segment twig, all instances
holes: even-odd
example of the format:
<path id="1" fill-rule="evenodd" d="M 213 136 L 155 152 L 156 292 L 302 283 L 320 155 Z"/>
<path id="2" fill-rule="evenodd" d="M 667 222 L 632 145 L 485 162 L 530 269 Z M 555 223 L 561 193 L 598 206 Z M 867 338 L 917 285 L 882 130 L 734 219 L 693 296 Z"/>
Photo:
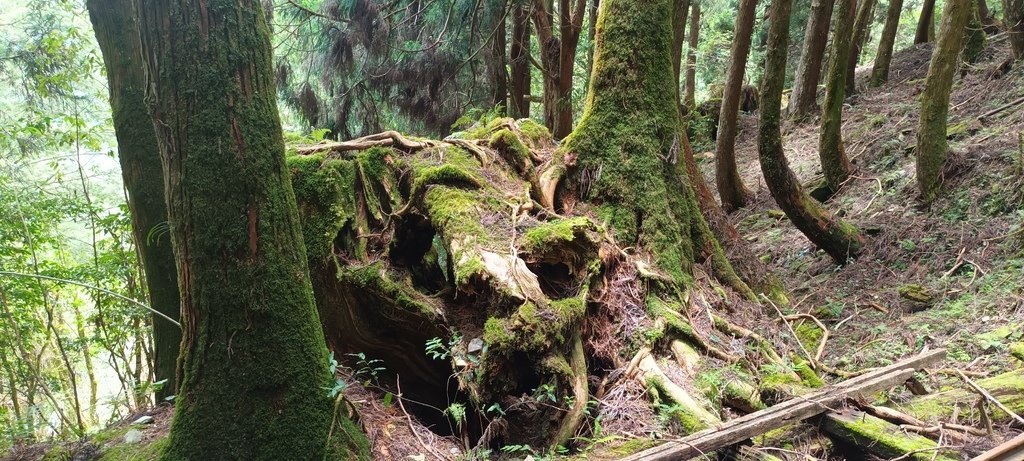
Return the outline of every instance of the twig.
<path id="1" fill-rule="evenodd" d="M 962 371 L 957 370 L 957 373 L 960 377 L 963 380 L 978 393 L 1014 419 L 1018 422 L 1024 424 L 1024 418 L 1018 415 L 999 401 L 987 391 L 965 375 Z"/>
<path id="2" fill-rule="evenodd" d="M 1014 100 L 997 108 L 985 113 L 978 117 L 979 121 L 997 114 L 1017 105 L 1024 103 L 1024 96 Z"/>
<path id="3" fill-rule="evenodd" d="M 808 319 L 814 322 L 821 330 L 822 334 L 814 357 L 816 361 L 820 361 L 824 351 L 824 349 L 830 334 L 830 330 L 818 319 L 814 316 L 810 314 L 796 314 L 783 317 L 785 320 Z"/>

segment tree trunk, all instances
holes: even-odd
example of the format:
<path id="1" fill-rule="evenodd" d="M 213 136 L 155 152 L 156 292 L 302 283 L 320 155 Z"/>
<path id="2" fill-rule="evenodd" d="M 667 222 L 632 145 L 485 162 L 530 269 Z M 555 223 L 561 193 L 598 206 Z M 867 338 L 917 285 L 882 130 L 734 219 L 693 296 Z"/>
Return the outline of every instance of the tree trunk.
<path id="1" fill-rule="evenodd" d="M 500 113 L 507 114 L 508 76 L 506 53 L 506 0 L 502 0 L 495 3 L 489 12 L 491 19 L 489 27 L 485 28 L 485 33 L 491 33 L 490 46 L 491 57 L 486 62 L 491 80 L 492 95 L 491 100 L 493 106 L 500 108 Z"/>
<path id="2" fill-rule="evenodd" d="M 977 6 L 981 22 L 983 24 L 985 33 L 991 35 L 999 32 L 1000 27 L 998 21 L 988 8 L 986 0 L 977 0 Z"/>
<path id="3" fill-rule="evenodd" d="M 691 5 L 690 21 L 688 35 L 688 47 L 687 66 L 685 80 L 685 88 L 683 100 L 685 106 L 690 110 L 695 110 L 696 106 L 695 97 L 696 73 L 696 51 L 699 44 L 700 16 L 700 4 L 699 0 L 691 0 Z"/>
<path id="4" fill-rule="evenodd" d="M 853 18 L 852 11 L 854 0 L 839 0 L 836 25 L 832 45 L 825 99 L 823 104 L 821 126 L 819 138 L 819 157 L 827 185 L 833 191 L 837 191 L 852 171 L 852 167 L 845 153 L 842 137 L 842 112 L 845 95 L 845 81 L 852 36 Z"/>
<path id="5" fill-rule="evenodd" d="M 796 119 L 803 119 L 810 116 L 818 110 L 817 97 L 817 91 L 822 68 L 822 62 L 828 39 L 829 28 L 835 0 L 812 0 L 809 22 L 806 29 L 802 49 L 792 93 L 787 111 L 790 116 Z"/>
<path id="6" fill-rule="evenodd" d="M 929 42 L 932 34 L 930 31 L 934 27 L 933 23 L 934 19 L 935 0 L 924 0 L 921 11 L 915 34 L 914 45 Z"/>
<path id="7" fill-rule="evenodd" d="M 1014 60 L 1024 59 L 1024 0 L 1003 0 L 1004 20 L 1006 29 L 1009 36 L 1009 40 Z"/>
<path id="8" fill-rule="evenodd" d="M 202 0 L 170 3 L 159 0 L 137 0 L 143 54 L 147 68 L 150 107 L 165 172 L 171 234 L 180 276 L 183 336 L 176 409 L 167 447 L 161 459 L 273 459 L 368 458 L 365 437 L 336 409 L 326 391 L 335 382 L 314 301 L 294 196 L 285 165 L 281 126 L 277 110 L 269 28 L 261 3 L 255 0 Z"/>
<path id="9" fill-rule="evenodd" d="M 903 0 L 890 0 L 886 20 L 879 42 L 879 46 L 869 82 L 869 86 L 874 87 L 880 86 L 887 82 L 890 68 L 895 40 L 903 5 Z"/>
<path id="10" fill-rule="evenodd" d="M 542 61 L 544 68 L 544 92 L 545 122 L 555 139 L 562 139 L 572 131 L 572 84 L 576 51 L 582 26 L 582 17 L 585 12 L 586 0 L 559 0 L 558 9 L 558 38 L 554 33 L 554 14 L 544 0 L 535 0 L 533 7 L 533 18 L 541 48 Z"/>
<path id="11" fill-rule="evenodd" d="M 781 100 L 785 77 L 787 51 L 788 47 L 791 0 L 773 0 L 770 16 L 772 20 L 768 34 L 768 48 L 766 52 L 765 73 L 762 79 L 758 145 L 761 168 L 767 185 L 774 199 L 790 220 L 810 241 L 824 250 L 839 264 L 845 264 L 849 258 L 857 256 L 863 246 L 863 240 L 856 228 L 840 219 L 835 218 L 804 192 L 799 181 L 789 167 L 782 145 L 781 130 Z M 842 4 L 839 13 L 843 14 Z"/>
<path id="12" fill-rule="evenodd" d="M 589 80 L 593 70 L 593 58 L 594 50 L 596 45 L 594 41 L 596 33 L 596 26 L 598 10 L 600 5 L 600 0 L 591 0 L 588 10 L 588 42 L 589 46 L 587 52 L 587 64 L 586 73 L 587 82 L 586 86 L 589 86 Z"/>
<path id="13" fill-rule="evenodd" d="M 180 317 L 180 301 L 177 271 L 170 238 L 166 237 L 167 207 L 165 197 L 164 180 L 156 136 L 144 102 L 145 80 L 136 19 L 132 14 L 132 0 L 88 0 L 87 4 L 95 33 L 106 67 L 113 122 L 118 145 L 118 154 L 132 221 L 133 239 L 142 262 L 151 307 L 173 319 Z M 175 394 L 177 361 L 181 343 L 181 329 L 161 316 L 152 315 L 154 350 L 153 369 L 156 380 L 165 382 L 156 393 L 157 402 L 161 402 L 168 396 Z"/>
<path id="14" fill-rule="evenodd" d="M 750 50 L 757 0 L 741 0 L 737 14 L 735 30 L 730 56 L 730 62 L 724 86 L 719 121 L 715 156 L 716 164 L 716 183 L 723 209 L 728 212 L 741 208 L 747 204 L 753 195 L 743 184 L 737 170 L 735 155 L 735 144 L 741 92 L 742 92 L 747 57 Z"/>
<path id="15" fill-rule="evenodd" d="M 874 8 L 878 0 L 861 0 L 857 12 L 851 43 L 851 49 L 847 65 L 846 82 L 846 95 L 852 95 L 856 93 L 855 76 L 857 66 L 859 62 L 863 44 L 867 41 L 871 23 L 874 17 Z"/>
<path id="16" fill-rule="evenodd" d="M 916 161 L 918 183 L 922 199 L 925 203 L 929 203 L 935 199 L 941 186 L 942 178 L 942 169 L 945 163 L 947 144 L 946 131 L 949 99 L 960 51 L 963 47 L 965 30 L 970 14 L 970 0 L 946 0 L 938 39 L 932 54 L 928 75 L 920 98 L 921 104 L 919 128 L 917 134 Z"/>
<path id="17" fill-rule="evenodd" d="M 523 5 L 517 2 L 513 8 L 512 42 L 510 50 L 511 95 L 512 103 L 510 109 L 510 115 L 516 118 L 528 118 L 530 113 L 531 71 L 529 59 L 531 36 L 531 26 L 529 10 Z"/>
<path id="18" fill-rule="evenodd" d="M 965 38 L 962 56 L 965 62 L 973 64 L 977 61 L 986 47 L 987 39 L 977 2 L 971 2 L 970 7 L 970 14 L 965 31 Z"/>
<path id="19" fill-rule="evenodd" d="M 681 84 L 683 56 L 683 46 L 686 42 L 685 29 L 690 6 L 690 0 L 675 0 L 673 12 L 673 29 L 672 60 L 675 80 L 677 88 Z M 681 102 L 682 92 L 679 92 Z"/>

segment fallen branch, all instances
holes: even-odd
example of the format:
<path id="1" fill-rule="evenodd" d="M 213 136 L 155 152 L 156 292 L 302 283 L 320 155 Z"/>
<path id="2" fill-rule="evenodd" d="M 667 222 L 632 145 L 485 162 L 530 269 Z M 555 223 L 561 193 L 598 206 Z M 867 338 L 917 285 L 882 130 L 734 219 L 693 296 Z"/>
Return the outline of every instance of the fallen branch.
<path id="1" fill-rule="evenodd" d="M 717 450 L 724 447 L 825 412 L 838 405 L 849 396 L 870 394 L 901 383 L 914 374 L 916 370 L 945 359 L 945 349 L 938 349 L 905 359 L 887 367 L 881 368 L 832 386 L 827 387 L 798 398 L 791 399 L 769 408 L 743 416 L 708 430 L 701 431 L 681 439 L 669 441 L 662 445 L 648 449 L 624 458 L 628 461 L 649 461 L 686 459 Z"/>
<path id="2" fill-rule="evenodd" d="M 957 373 L 962 380 L 963 380 L 976 392 L 992 403 L 1001 410 L 1010 416 L 1019 423 L 1024 424 L 1024 419 L 1006 406 L 987 391 L 965 375 L 964 373 L 958 370 Z"/>
<path id="3" fill-rule="evenodd" d="M 1006 104 L 983 114 L 978 117 L 979 121 L 1002 112 L 1017 105 L 1024 103 L 1024 97 L 1021 97 Z"/>
<path id="4" fill-rule="evenodd" d="M 437 141 L 414 141 L 407 138 L 397 131 L 387 131 L 370 135 L 352 140 L 341 142 L 324 142 L 313 145 L 300 147 L 296 149 L 297 154 L 304 155 L 325 151 L 332 152 L 342 152 L 368 149 L 372 147 L 383 146 L 397 147 L 409 151 L 414 151 L 439 145 Z"/>

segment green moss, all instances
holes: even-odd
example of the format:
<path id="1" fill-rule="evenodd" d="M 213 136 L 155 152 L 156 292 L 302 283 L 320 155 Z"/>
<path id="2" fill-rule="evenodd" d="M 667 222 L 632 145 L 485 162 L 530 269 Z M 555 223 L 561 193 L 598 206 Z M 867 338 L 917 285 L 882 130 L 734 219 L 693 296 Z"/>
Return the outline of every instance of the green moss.
<path id="1" fill-rule="evenodd" d="M 520 132 L 532 143 L 536 145 L 545 140 L 551 140 L 551 133 L 544 125 L 537 122 L 532 119 L 522 119 L 517 122 Z"/>
<path id="2" fill-rule="evenodd" d="M 511 165 L 516 172 L 523 173 L 532 166 L 529 149 L 524 145 L 514 133 L 507 129 L 501 129 L 493 134 L 488 141 L 489 145 L 499 153 L 509 165 Z"/>
<path id="3" fill-rule="evenodd" d="M 422 314 L 427 318 L 437 318 L 438 312 L 425 297 L 407 284 L 395 281 L 383 262 L 376 262 L 360 266 L 349 265 L 339 269 L 339 279 L 355 288 L 369 291 L 384 299 L 392 300 L 395 307 L 411 312 L 417 312 Z"/>
<path id="4" fill-rule="evenodd" d="M 522 237 L 522 250 L 529 252 L 538 251 L 550 245 L 571 242 L 583 232 L 596 230 L 596 225 L 587 217 L 574 217 L 543 223 L 528 230 Z"/>
<path id="5" fill-rule="evenodd" d="M 484 340 L 500 352 L 521 351 L 543 351 L 560 344 L 565 344 L 568 339 L 567 333 L 572 332 L 572 327 L 584 315 L 586 307 L 585 301 L 588 291 L 584 286 L 579 296 L 552 301 L 544 308 L 532 302 L 525 302 L 508 318 L 489 318 L 485 323 Z"/>
<path id="6" fill-rule="evenodd" d="M 122 443 L 111 447 L 104 450 L 98 461 L 147 461 L 156 460 L 167 445 L 169 440 L 166 436 L 149 441 L 148 443 L 130 444 Z"/>
<path id="7" fill-rule="evenodd" d="M 935 449 L 938 445 L 933 441 L 925 437 L 903 431 L 893 424 L 871 415 L 857 413 L 853 415 L 830 415 L 823 420 L 823 427 L 831 434 L 856 445 L 869 447 L 872 454 L 889 458 L 899 457 L 909 454 L 909 459 L 922 460 L 937 460 L 950 461 L 954 459 L 940 454 L 936 456 Z"/>
<path id="8" fill-rule="evenodd" d="M 800 377 L 804 385 L 814 388 L 818 388 L 824 386 L 825 384 L 807 362 L 802 360 L 797 360 L 794 370 Z"/>
<path id="9" fill-rule="evenodd" d="M 956 412 L 962 420 L 978 420 L 979 416 L 975 404 L 978 398 L 977 394 L 970 390 L 962 388 L 957 388 L 917 398 L 901 406 L 900 410 L 912 415 L 927 422 L 936 421 L 946 421 Z M 975 381 L 977 384 L 989 392 L 1002 403 L 1016 413 L 1024 413 L 1024 370 L 1019 369 L 996 376 Z M 993 410 L 989 413 L 994 422 L 1005 420 L 1010 417 L 1001 411 Z"/>
<path id="10" fill-rule="evenodd" d="M 795 326 L 794 330 L 799 340 L 808 351 L 814 351 L 818 346 L 823 333 L 816 325 L 810 322 L 803 322 Z"/>
<path id="11" fill-rule="evenodd" d="M 55 445 L 46 452 L 41 459 L 41 461 L 71 461 L 74 454 L 74 451 L 67 446 L 62 444 Z"/>
<path id="12" fill-rule="evenodd" d="M 1009 349 L 1010 355 L 1020 361 L 1024 361 L 1024 342 L 1015 342 L 1009 345 Z"/>

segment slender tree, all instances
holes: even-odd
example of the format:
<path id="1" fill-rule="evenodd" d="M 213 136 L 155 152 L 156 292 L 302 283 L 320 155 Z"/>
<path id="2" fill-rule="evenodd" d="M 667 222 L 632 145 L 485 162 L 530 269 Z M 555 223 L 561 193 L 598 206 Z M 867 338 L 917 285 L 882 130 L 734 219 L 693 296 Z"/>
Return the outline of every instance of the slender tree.
<path id="1" fill-rule="evenodd" d="M 510 47 L 510 75 L 511 99 L 510 114 L 515 117 L 524 118 L 530 116 L 530 105 L 531 77 L 529 58 L 531 43 L 531 29 L 530 14 L 527 6 L 516 2 L 513 7 L 512 43 Z"/>
<path id="2" fill-rule="evenodd" d="M 942 180 L 941 173 L 945 163 L 947 146 L 946 134 L 949 98 L 959 59 L 959 54 L 964 45 L 965 30 L 971 11 L 971 0 L 947 0 L 943 9 L 941 25 L 936 45 L 933 50 L 928 75 L 920 99 L 921 103 L 919 127 L 917 134 L 916 159 L 916 174 L 922 199 L 925 203 L 929 203 L 935 199 L 940 189 Z"/>
<path id="3" fill-rule="evenodd" d="M 819 135 L 819 156 L 827 185 L 832 191 L 836 191 L 852 171 L 852 167 L 845 153 L 842 136 L 842 108 L 845 97 L 845 80 L 852 35 L 853 19 L 852 11 L 854 0 L 839 0 L 836 25 L 832 44 L 825 98 L 822 110 L 821 127 Z"/>
<path id="4" fill-rule="evenodd" d="M 915 33 L 914 44 L 926 43 L 930 41 L 933 34 L 931 31 L 933 27 L 934 18 L 935 0 L 924 0 L 922 7 L 921 12 Z"/>
<path id="5" fill-rule="evenodd" d="M 836 219 L 803 191 L 799 181 L 789 167 L 782 145 L 781 130 L 781 100 L 785 77 L 786 58 L 788 49 L 791 0 L 773 0 L 769 16 L 772 20 L 769 27 L 764 76 L 761 82 L 760 93 L 761 97 L 758 142 L 759 157 L 762 171 L 771 194 L 793 224 L 813 242 L 827 252 L 837 263 L 842 264 L 859 253 L 863 246 L 863 240 L 856 228 L 840 219 Z"/>
<path id="6" fill-rule="evenodd" d="M 338 414 L 326 391 L 334 379 L 328 365 L 328 352 L 312 295 L 303 240 L 285 160 L 281 126 L 277 110 L 269 26 L 259 0 L 196 0 L 177 2 L 138 0 L 139 26 L 149 82 L 147 94 L 165 172 L 171 234 L 180 275 L 183 337 L 176 410 L 163 460 L 230 459 L 367 458 L 366 440 L 343 414 Z"/>
<path id="7" fill-rule="evenodd" d="M 822 63 L 827 43 L 829 28 L 834 6 L 834 0 L 812 0 L 809 20 L 805 32 L 801 55 L 796 74 L 795 81 L 787 110 L 789 115 L 797 120 L 807 118 L 818 110 L 817 93 L 822 67 Z"/>
<path id="8" fill-rule="evenodd" d="M 889 73 L 895 40 L 903 5 L 903 0 L 890 0 L 885 23 L 879 42 L 878 50 L 875 58 L 869 83 L 869 86 L 874 87 L 880 86 L 887 82 Z"/>
<path id="9" fill-rule="evenodd" d="M 985 34 L 993 34 L 998 33 L 1000 27 L 998 21 L 989 9 L 986 0 L 977 0 L 976 5 L 979 13 L 979 17 L 984 27 Z"/>
<path id="10" fill-rule="evenodd" d="M 180 301 L 177 272 L 170 239 L 164 235 L 167 218 L 163 173 L 156 136 L 144 102 L 145 80 L 136 21 L 132 13 L 132 0 L 88 0 L 87 5 L 95 34 L 106 66 L 110 101 L 124 186 L 128 193 L 128 202 L 132 223 L 133 238 L 141 258 L 151 307 L 172 319 L 179 319 Z M 155 379 L 164 383 L 156 393 L 158 402 L 175 393 L 177 361 L 181 342 L 181 332 L 179 326 L 155 314 L 152 318 L 154 351 L 153 368 Z"/>
<path id="11" fill-rule="evenodd" d="M 689 21 L 687 62 L 687 66 L 685 76 L 685 87 L 683 99 L 683 103 L 689 110 L 693 110 L 696 106 L 695 97 L 696 71 L 696 51 L 699 44 L 700 16 L 700 0 L 691 0 L 691 10 Z"/>
<path id="12" fill-rule="evenodd" d="M 690 0 L 675 0 L 673 4 L 673 30 L 672 61 L 677 87 L 680 85 L 683 74 L 683 47 L 687 39 L 685 32 L 686 24 L 690 6 Z"/>
<path id="13" fill-rule="evenodd" d="M 506 56 L 507 49 L 506 40 L 507 31 L 506 26 L 507 0 L 500 0 L 487 5 L 488 27 L 484 28 L 485 33 L 490 35 L 489 40 L 490 59 L 486 62 L 489 77 L 491 81 L 489 85 L 492 93 L 491 103 L 500 108 L 502 113 L 507 113 L 507 103 L 509 88 L 508 82 L 509 78 Z"/>
<path id="14" fill-rule="evenodd" d="M 571 132 L 573 119 L 572 110 L 572 94 L 575 58 L 583 21 L 588 0 L 558 0 L 557 13 L 557 21 L 551 4 L 546 0 L 534 0 L 532 7 L 532 15 L 540 47 L 543 66 L 542 72 L 544 83 L 544 105 L 545 123 L 556 139 L 562 139 Z"/>
<path id="15" fill-rule="evenodd" d="M 1006 29 L 1009 36 L 1009 40 L 1014 59 L 1017 60 L 1024 59 L 1024 0 L 1003 0 L 1004 20 Z"/>
<path id="16" fill-rule="evenodd" d="M 870 26 L 874 16 L 874 8 L 878 0 L 861 0 L 859 3 L 852 36 L 846 74 L 846 95 L 852 95 L 856 92 L 855 79 L 856 68 L 859 63 L 862 48 L 864 43 L 868 38 Z"/>
<path id="17" fill-rule="evenodd" d="M 757 0 L 741 0 L 737 14 L 729 65 L 724 86 L 720 112 L 715 157 L 716 183 L 723 209 L 728 212 L 745 206 L 753 195 L 744 185 L 738 173 L 735 156 L 735 140 L 738 130 L 737 126 L 740 102 L 747 58 L 750 50 Z"/>

